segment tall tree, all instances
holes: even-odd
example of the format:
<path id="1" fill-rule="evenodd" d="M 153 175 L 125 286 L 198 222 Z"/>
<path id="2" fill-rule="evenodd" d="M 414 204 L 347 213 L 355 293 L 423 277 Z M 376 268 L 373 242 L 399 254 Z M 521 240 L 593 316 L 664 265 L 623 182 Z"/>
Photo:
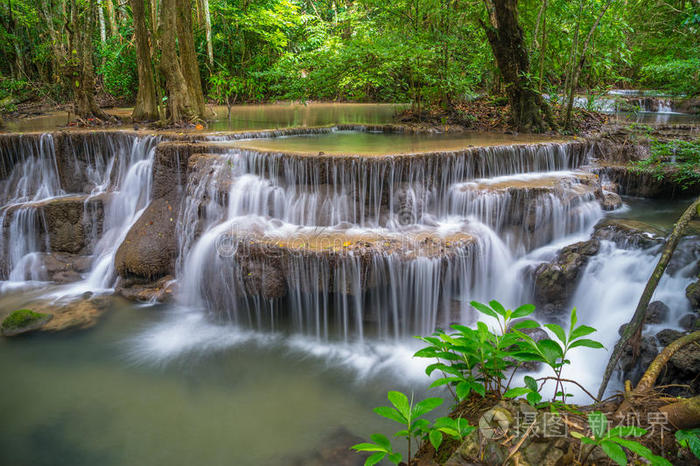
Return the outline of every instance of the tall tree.
<path id="1" fill-rule="evenodd" d="M 159 68 L 166 82 L 167 102 L 167 118 L 172 123 L 179 123 L 189 121 L 203 120 L 208 116 L 204 101 L 196 56 L 194 48 L 191 17 L 192 13 L 190 0 L 163 0 L 160 7 L 161 19 L 159 25 L 159 34 L 161 54 Z M 177 48 L 178 44 L 180 52 L 178 57 Z"/>
<path id="2" fill-rule="evenodd" d="M 135 44 L 136 50 L 138 79 L 139 83 L 136 100 L 132 116 L 133 121 L 152 121 L 158 119 L 158 110 L 155 85 L 151 59 L 148 30 L 146 26 L 144 0 L 130 0 L 133 18 Z"/>
<path id="3" fill-rule="evenodd" d="M 484 0 L 489 18 L 489 22 L 480 21 L 489 42 L 502 78 L 505 83 L 506 91 L 511 108 L 511 113 L 514 125 L 521 131 L 532 132 L 541 132 L 555 125 L 548 105 L 537 90 L 530 76 L 530 62 L 527 47 L 525 43 L 523 32 L 518 20 L 517 0 Z"/>
<path id="4" fill-rule="evenodd" d="M 70 18 L 66 25 L 68 30 L 70 57 L 69 62 L 66 68 L 68 81 L 73 89 L 74 101 L 74 111 L 77 116 L 84 119 L 90 118 L 107 119 L 107 115 L 100 109 L 95 100 L 95 77 L 93 59 L 92 35 L 95 29 L 96 15 L 95 0 L 80 1 L 76 0 L 70 0 Z"/>

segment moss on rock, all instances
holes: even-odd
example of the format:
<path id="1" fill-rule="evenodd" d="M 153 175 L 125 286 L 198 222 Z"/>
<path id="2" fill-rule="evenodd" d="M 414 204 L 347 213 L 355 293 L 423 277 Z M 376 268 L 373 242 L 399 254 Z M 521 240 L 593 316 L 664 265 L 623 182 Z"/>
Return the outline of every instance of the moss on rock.
<path id="1" fill-rule="evenodd" d="M 1 333 L 6 336 L 11 336 L 35 330 L 39 328 L 49 321 L 53 315 L 36 312 L 28 309 L 22 309 L 13 312 L 7 317 L 3 321 L 0 327 Z"/>

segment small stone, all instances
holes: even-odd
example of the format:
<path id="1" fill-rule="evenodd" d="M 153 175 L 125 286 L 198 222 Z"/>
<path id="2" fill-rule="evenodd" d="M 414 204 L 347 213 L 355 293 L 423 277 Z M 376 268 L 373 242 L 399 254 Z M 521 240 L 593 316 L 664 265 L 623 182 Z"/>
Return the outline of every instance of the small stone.
<path id="1" fill-rule="evenodd" d="M 610 211 L 614 210 L 622 206 L 622 202 L 621 198 L 618 194 L 611 192 L 603 192 L 603 197 L 601 201 L 601 206 L 603 210 Z"/>

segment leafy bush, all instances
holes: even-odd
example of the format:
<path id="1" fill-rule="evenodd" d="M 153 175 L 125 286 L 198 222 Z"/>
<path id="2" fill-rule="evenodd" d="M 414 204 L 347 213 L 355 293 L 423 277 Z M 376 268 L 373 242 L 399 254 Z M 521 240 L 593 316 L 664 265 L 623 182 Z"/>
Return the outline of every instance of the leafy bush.
<path id="1" fill-rule="evenodd" d="M 103 47 L 98 48 L 97 55 L 97 59 L 98 63 L 97 72 L 102 78 L 105 90 L 114 97 L 131 99 L 135 98 L 138 87 L 138 75 L 135 52 L 133 45 L 128 41 L 121 41 L 115 38 L 109 38 Z"/>
<path id="2" fill-rule="evenodd" d="M 676 140 L 665 142 L 653 140 L 650 147 L 651 151 L 650 157 L 644 160 L 633 162 L 632 167 L 636 172 L 652 174 L 659 181 L 667 178 L 679 184 L 681 189 L 685 190 L 694 185 L 700 183 L 700 138 L 692 141 Z"/>
<path id="3" fill-rule="evenodd" d="M 588 423 L 593 437 L 587 437 L 577 432 L 571 432 L 572 436 L 579 439 L 584 444 L 599 446 L 611 460 L 621 466 L 625 466 L 628 464 L 627 455 L 623 449 L 623 447 L 633 453 L 645 459 L 655 466 L 671 466 L 671 463 L 662 457 L 655 455 L 646 447 L 635 441 L 629 439 L 626 437 L 639 437 L 647 433 L 647 430 L 634 426 L 618 426 L 608 430 L 608 420 L 605 414 L 597 411 L 588 415 Z"/>
<path id="4" fill-rule="evenodd" d="M 674 94 L 684 94 L 690 96 L 700 93 L 700 58 L 689 58 L 685 59 L 678 59 L 666 61 L 659 63 L 645 65 L 640 70 L 642 83 L 650 87 L 666 90 Z"/>

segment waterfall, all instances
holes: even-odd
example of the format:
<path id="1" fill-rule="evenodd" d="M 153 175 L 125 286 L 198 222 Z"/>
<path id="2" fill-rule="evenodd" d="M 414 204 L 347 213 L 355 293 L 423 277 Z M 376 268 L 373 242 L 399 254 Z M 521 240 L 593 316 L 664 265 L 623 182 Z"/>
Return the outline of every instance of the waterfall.
<path id="1" fill-rule="evenodd" d="M 593 190 L 572 171 L 587 160 L 590 147 L 580 142 L 481 147 L 455 152 L 379 157 L 339 157 L 299 156 L 234 148 L 223 154 L 207 154 L 193 158 L 177 223 L 179 300 L 182 305 L 203 310 L 212 317 L 257 330 L 290 332 L 322 340 L 361 341 L 367 337 L 396 340 L 474 318 L 467 302 L 503 296 L 502 278 L 512 275 L 513 252 L 520 254 L 538 244 L 587 228 L 602 215 Z M 530 185 L 543 184 L 543 189 L 536 188 L 459 200 L 459 191 L 468 183 L 511 182 L 531 173 Z M 537 229 L 536 241 L 519 248 L 501 239 L 507 225 L 524 223 L 516 203 L 529 202 L 529 226 L 520 233 L 521 240 Z M 503 301 L 513 302 L 525 292 L 514 288 Z M 492 217 L 490 209 L 502 212 Z"/>
<path id="2" fill-rule="evenodd" d="M 153 153 L 159 137 L 141 137 L 121 132 L 77 132 L 16 135 L 3 135 L 0 139 L 0 154 L 2 158 L 0 169 L 0 195 L 4 205 L 0 210 L 0 225 L 3 229 L 0 246 L 0 277 L 6 277 L 11 282 L 47 279 L 41 254 L 53 252 L 49 244 L 49 234 L 45 213 L 47 209 L 60 208 L 70 203 L 83 202 L 83 229 L 90 248 L 82 253 L 94 254 L 93 268 L 86 281 L 60 292 L 107 290 L 113 285 L 115 277 L 111 258 L 127 231 L 149 200 Z M 104 218 L 99 218 L 93 204 L 98 200 L 104 203 Z"/>

